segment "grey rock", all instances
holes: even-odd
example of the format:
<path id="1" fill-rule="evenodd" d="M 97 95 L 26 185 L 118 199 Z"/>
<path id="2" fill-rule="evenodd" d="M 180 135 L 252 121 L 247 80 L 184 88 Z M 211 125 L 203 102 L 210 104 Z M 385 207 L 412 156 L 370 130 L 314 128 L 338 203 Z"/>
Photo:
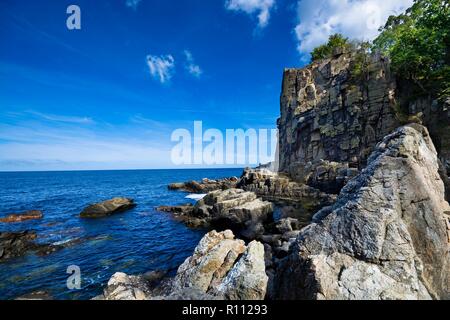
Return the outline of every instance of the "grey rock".
<path id="1" fill-rule="evenodd" d="M 98 218 L 103 217 L 117 213 L 126 211 L 135 207 L 136 205 L 132 199 L 128 198 L 113 198 L 113 199 L 94 204 L 90 205 L 83 210 L 80 214 L 80 218 Z"/>
<path id="2" fill-rule="evenodd" d="M 291 249 L 292 253 L 280 263 L 277 273 L 277 299 L 449 299 L 449 233 L 445 212 L 449 211 L 449 205 L 444 199 L 444 185 L 439 176 L 437 154 L 427 130 L 420 125 L 410 125 L 400 128 L 388 136 L 379 144 L 368 160 L 368 166 L 345 186 L 331 212 L 306 228 L 302 229 Z"/>

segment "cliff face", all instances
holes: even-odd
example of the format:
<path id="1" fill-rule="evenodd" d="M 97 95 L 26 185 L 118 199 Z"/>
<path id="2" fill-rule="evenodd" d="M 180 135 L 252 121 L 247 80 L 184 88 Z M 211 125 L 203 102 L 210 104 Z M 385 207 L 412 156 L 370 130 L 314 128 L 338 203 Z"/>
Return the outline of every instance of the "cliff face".
<path id="1" fill-rule="evenodd" d="M 395 82 L 390 73 L 388 61 L 378 55 L 370 57 L 367 80 L 363 82 L 355 80 L 352 71 L 355 53 L 343 53 L 332 58 L 316 62 L 303 69 L 286 69 L 284 73 L 281 100 L 281 116 L 278 121 L 280 156 L 280 171 L 288 173 L 291 177 L 302 180 L 302 168 L 309 162 L 316 162 L 320 160 L 349 163 L 350 167 L 359 167 L 364 163 L 378 141 L 397 127 L 399 123 L 394 114 L 395 102 Z"/>
<path id="2" fill-rule="evenodd" d="M 312 224 L 301 230 L 292 249 L 291 255 L 283 261 L 278 269 L 275 291 L 280 299 L 412 299 L 449 298 L 450 274 L 449 240 L 450 232 L 448 221 L 450 207 L 444 199 L 444 185 L 439 176 L 439 163 L 436 151 L 426 128 L 415 123 L 398 129 L 386 137 L 376 148 L 368 160 L 368 166 L 345 186 L 334 205 L 320 211 Z"/>
<path id="3" fill-rule="evenodd" d="M 277 123 L 279 131 L 279 171 L 284 172 L 297 182 L 304 183 L 329 193 L 338 193 L 342 188 L 358 171 L 365 167 L 368 157 L 378 142 L 403 123 L 418 122 L 427 127 L 438 152 L 438 157 L 442 163 L 440 174 L 447 186 L 447 199 L 450 199 L 450 185 L 448 178 L 450 174 L 450 98 L 443 102 L 430 97 L 418 97 L 411 84 L 400 81 L 391 73 L 388 59 L 375 54 L 365 56 L 366 66 L 363 73 L 354 71 L 360 69 L 360 54 L 356 52 L 346 52 L 337 54 L 331 58 L 315 62 L 302 69 L 285 69 L 284 73 L 280 103 L 281 115 Z"/>

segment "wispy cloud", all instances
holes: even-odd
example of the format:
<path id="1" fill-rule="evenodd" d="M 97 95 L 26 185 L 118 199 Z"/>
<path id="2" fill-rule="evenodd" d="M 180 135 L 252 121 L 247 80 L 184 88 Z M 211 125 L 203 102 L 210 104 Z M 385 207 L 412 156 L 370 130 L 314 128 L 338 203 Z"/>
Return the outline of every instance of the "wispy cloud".
<path id="1" fill-rule="evenodd" d="M 170 130 L 166 128 L 155 128 L 153 123 L 140 124 L 140 126 L 124 124 L 103 126 L 98 124 L 87 127 L 77 123 L 66 124 L 61 126 L 51 121 L 36 119 L 32 121 L 24 119 L 25 120 L 10 124 L 0 122 L 0 170 L 14 170 L 83 169 L 136 168 L 166 167 L 172 165 L 166 160 L 170 158 Z"/>
<path id="2" fill-rule="evenodd" d="M 132 8 L 134 10 L 136 10 L 138 6 L 142 0 L 126 0 L 126 6 Z"/>
<path id="3" fill-rule="evenodd" d="M 270 12 L 272 8 L 273 8 L 275 4 L 275 0 L 227 0 L 225 5 L 228 10 L 237 11 L 241 11 L 251 15 L 257 14 L 258 23 L 258 27 L 262 28 L 266 27 L 269 21 L 270 17 Z"/>
<path id="4" fill-rule="evenodd" d="M 45 120 L 56 122 L 70 123 L 77 124 L 94 124 L 95 122 L 92 118 L 88 117 L 71 116 L 67 115 L 59 115 L 43 113 L 35 111 L 28 111 L 27 113 L 34 115 L 41 118 Z"/>
<path id="5" fill-rule="evenodd" d="M 147 64 L 150 70 L 150 74 L 155 78 L 159 79 L 160 83 L 165 83 L 169 81 L 172 77 L 175 70 L 175 61 L 172 55 L 165 55 L 161 56 L 147 55 Z"/>
<path id="6" fill-rule="evenodd" d="M 311 52 L 315 47 L 326 42 L 330 35 L 336 33 L 341 33 L 353 39 L 364 40 L 371 40 L 377 36 L 379 27 L 381 27 L 390 15 L 397 14 L 403 11 L 413 3 L 413 0 L 386 0 L 382 1 L 376 0 L 300 0 L 297 5 L 298 15 L 298 24 L 295 29 L 296 36 L 299 42 L 298 48 L 299 52 L 303 54 Z"/>
<path id="7" fill-rule="evenodd" d="M 195 64 L 194 59 L 191 52 L 189 50 L 185 50 L 184 53 L 186 59 L 186 63 L 185 66 L 187 71 L 192 75 L 198 78 L 202 75 L 203 71 L 200 67 L 199 65 Z"/>

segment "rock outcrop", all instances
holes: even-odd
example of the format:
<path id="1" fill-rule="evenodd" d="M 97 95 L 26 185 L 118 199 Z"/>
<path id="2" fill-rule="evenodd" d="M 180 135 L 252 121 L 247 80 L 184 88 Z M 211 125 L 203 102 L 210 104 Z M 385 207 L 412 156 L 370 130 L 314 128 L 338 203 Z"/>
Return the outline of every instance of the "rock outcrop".
<path id="1" fill-rule="evenodd" d="M 206 193 L 217 190 L 223 190 L 232 188 L 236 188 L 236 184 L 238 181 L 238 177 L 231 177 L 229 178 L 220 179 L 216 180 L 213 180 L 205 178 L 200 182 L 195 181 L 191 181 L 178 183 L 173 183 L 168 186 L 169 190 L 176 190 L 188 192 L 193 193 Z"/>
<path id="2" fill-rule="evenodd" d="M 266 170 L 251 169 L 247 168 L 244 171 L 242 176 L 237 185 L 238 187 L 250 192 L 254 192 L 258 196 L 268 200 L 275 201 L 300 202 L 304 204 L 306 208 L 312 211 L 316 211 L 324 206 L 330 205 L 335 202 L 336 197 L 309 186 L 303 183 L 295 182 L 288 175 L 281 173 L 277 173 Z"/>
<path id="3" fill-rule="evenodd" d="M 150 296 L 150 288 L 147 282 L 143 277 L 139 276 L 131 276 L 121 272 L 117 272 L 110 278 L 104 291 L 104 294 L 93 299 L 98 300 L 147 300 Z"/>
<path id="4" fill-rule="evenodd" d="M 119 300 L 143 300 L 147 299 L 162 300 L 219 299 L 236 300 L 259 300 L 264 299 L 266 292 L 268 279 L 265 273 L 264 254 L 264 248 L 261 243 L 254 241 L 247 246 L 242 240 L 235 239 L 231 230 L 221 232 L 211 231 L 203 237 L 195 249 L 193 255 L 187 258 L 179 268 L 175 277 L 169 280 L 158 288 L 151 289 L 143 276 L 131 276 L 121 273 L 114 274 L 108 283 L 103 295 L 94 299 Z"/>
<path id="5" fill-rule="evenodd" d="M 136 205 L 133 199 L 127 198 L 113 198 L 113 199 L 94 204 L 90 205 L 83 210 L 80 214 L 80 218 L 98 218 L 103 217 L 117 213 L 126 211 L 135 207 Z"/>
<path id="6" fill-rule="evenodd" d="M 30 250 L 34 250 L 36 247 L 34 241 L 37 237 L 36 233 L 33 231 L 23 231 L 21 232 L 4 232 L 0 233 L 0 261 L 6 260 L 11 258 L 18 257 L 23 255 Z"/>
<path id="7" fill-rule="evenodd" d="M 161 206 L 157 208 L 158 211 L 169 212 L 173 213 L 175 218 L 184 222 L 191 227 L 198 227 L 214 229 L 231 229 L 247 239 L 255 239 L 256 236 L 264 232 L 263 224 L 270 218 L 273 211 L 273 203 L 261 200 L 254 192 L 248 192 L 241 189 L 227 189 L 225 190 L 218 190 L 210 192 L 193 206 L 188 204 L 177 206 Z"/>
<path id="8" fill-rule="evenodd" d="M 0 218 L 0 222 L 7 223 L 12 223 L 21 222 L 29 220 L 41 219 L 43 218 L 43 214 L 41 211 L 37 210 L 32 210 L 17 214 L 12 214 L 5 216 L 7 217 Z"/>
<path id="9" fill-rule="evenodd" d="M 380 142 L 368 160 L 368 166 L 345 186 L 334 205 L 323 210 L 314 223 L 303 229 L 291 247 L 292 253 L 280 263 L 274 283 L 274 291 L 279 299 L 450 299 L 450 266 L 448 217 L 449 205 L 444 199 L 444 185 L 438 174 L 439 165 L 436 152 L 427 130 L 419 125 L 408 125 L 398 129 Z"/>
<path id="10" fill-rule="evenodd" d="M 302 172 L 306 166 L 322 160 L 341 163 L 348 163 L 350 168 L 357 168 L 365 164 L 367 158 L 377 142 L 399 125 L 395 115 L 395 79 L 390 72 L 389 62 L 384 58 L 378 55 L 369 56 L 370 61 L 368 70 L 367 81 L 356 81 L 352 71 L 356 52 L 345 52 L 328 59 L 317 61 L 302 69 L 285 69 L 283 79 L 281 99 L 281 115 L 278 121 L 280 154 L 279 171 L 288 173 L 291 178 L 303 180 Z"/>

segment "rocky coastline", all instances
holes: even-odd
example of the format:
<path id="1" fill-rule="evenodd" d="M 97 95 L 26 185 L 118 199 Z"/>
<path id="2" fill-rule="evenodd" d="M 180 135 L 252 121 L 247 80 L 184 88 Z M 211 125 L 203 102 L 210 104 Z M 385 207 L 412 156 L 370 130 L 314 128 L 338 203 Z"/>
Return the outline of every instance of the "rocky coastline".
<path id="1" fill-rule="evenodd" d="M 279 158 L 274 165 L 244 169 L 241 176 L 213 180 L 205 178 L 201 181 L 174 182 L 167 186 L 170 191 L 203 194 L 197 202 L 156 208 L 193 228 L 202 228 L 206 233 L 190 256 L 179 266 L 175 276 L 170 277 L 163 271 L 140 275 L 114 274 L 96 300 L 190 300 L 337 299 L 409 299 L 450 299 L 450 207 L 448 203 L 450 191 L 450 161 L 447 141 L 433 139 L 437 131 L 434 117 L 425 117 L 422 123 L 400 123 L 396 106 L 403 98 L 386 58 L 376 54 L 370 57 L 369 75 L 366 83 L 355 83 L 351 70 L 355 57 L 355 52 L 340 52 L 330 58 L 318 61 L 302 69 L 285 69 L 281 98 L 281 115 L 277 122 L 279 131 Z M 30 230 L 17 233 L 0 233 L 0 262 L 32 251 L 48 254 L 64 247 L 35 244 L 36 234 Z M 83 219 L 102 218 L 134 208 L 136 204 L 133 199 L 115 198 L 87 206 L 78 217 Z M 431 108 L 450 124 L 450 98 L 439 104 L 411 101 L 408 109 L 429 114 Z M 43 216 L 33 213 L 4 217 L 0 222 L 18 222 Z"/>
<path id="2" fill-rule="evenodd" d="M 378 54 L 370 55 L 367 80 L 359 83 L 351 76 L 356 52 L 340 51 L 330 58 L 315 62 L 303 69 L 285 69 L 281 98 L 281 115 L 277 122 L 279 131 L 279 158 L 277 164 L 245 169 L 239 178 L 172 183 L 168 189 L 207 195 L 194 204 L 157 208 L 170 213 L 190 227 L 199 227 L 211 230 L 169 282 L 182 283 L 181 287 L 167 284 L 164 295 L 149 291 L 143 298 L 210 299 L 258 298 L 267 299 L 450 299 L 450 254 L 449 160 L 444 137 L 436 141 L 436 116 L 430 116 L 405 124 L 401 122 L 397 103 L 404 102 L 404 93 L 397 85 L 396 76 L 390 72 L 389 60 Z M 209 259 L 209 253 L 201 249 L 209 236 L 233 234 L 247 242 L 234 243 L 237 249 L 229 253 L 232 261 L 244 252 L 243 245 L 259 247 L 256 264 L 262 266 L 268 281 L 241 280 L 239 290 L 250 290 L 252 294 L 219 294 L 211 289 L 211 278 L 194 264 Z M 418 107 L 423 115 L 438 114 L 450 124 L 450 100 L 440 101 L 409 100 L 410 119 L 417 119 Z M 231 277 L 236 273 L 229 269 L 233 262 L 222 262 L 228 271 L 220 270 L 217 288 L 225 288 L 223 276 Z M 112 298 L 107 286 L 103 299 Z M 192 279 L 205 282 L 200 287 Z M 306 223 L 298 217 L 309 217 Z M 185 279 L 186 266 L 191 266 Z M 259 287 L 255 296 L 255 282 Z M 301 214 L 295 208 L 302 207 Z"/>

